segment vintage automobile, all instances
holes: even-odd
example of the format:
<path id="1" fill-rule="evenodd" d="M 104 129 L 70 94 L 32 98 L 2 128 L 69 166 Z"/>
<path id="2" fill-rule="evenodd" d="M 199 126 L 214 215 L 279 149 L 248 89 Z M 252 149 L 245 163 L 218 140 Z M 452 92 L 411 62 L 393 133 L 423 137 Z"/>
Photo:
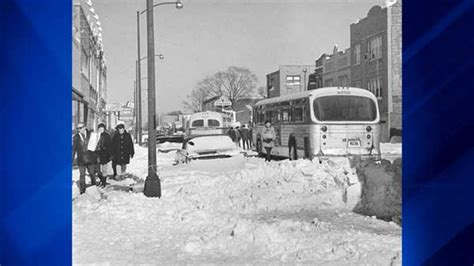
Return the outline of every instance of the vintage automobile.
<path id="1" fill-rule="evenodd" d="M 239 147 L 238 148 L 228 135 L 218 134 L 212 135 L 198 135 L 192 136 L 186 139 L 183 144 L 182 149 L 178 150 L 176 159 L 177 163 L 189 162 L 191 160 L 196 159 L 200 159 L 223 158 L 236 156 L 241 154 L 246 155 L 246 152 Z"/>

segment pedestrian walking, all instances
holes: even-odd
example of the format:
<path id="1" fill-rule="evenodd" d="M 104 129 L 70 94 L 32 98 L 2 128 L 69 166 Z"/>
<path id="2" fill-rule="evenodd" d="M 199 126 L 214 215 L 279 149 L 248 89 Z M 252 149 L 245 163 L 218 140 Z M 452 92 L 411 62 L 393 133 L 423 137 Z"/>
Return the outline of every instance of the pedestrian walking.
<path id="1" fill-rule="evenodd" d="M 111 157 L 112 152 L 111 139 L 110 135 L 106 132 L 106 128 L 105 124 L 101 123 L 98 126 L 99 140 L 97 145 L 96 152 L 100 169 L 101 175 L 101 186 L 104 187 L 106 186 L 106 182 L 107 176 L 112 174 Z"/>
<path id="2" fill-rule="evenodd" d="M 242 131 L 242 136 L 243 148 L 246 149 L 250 149 L 249 140 L 249 131 L 248 124 L 244 124 L 241 131 Z"/>
<path id="3" fill-rule="evenodd" d="M 93 151 L 88 150 L 90 135 L 91 132 L 86 128 L 84 124 L 79 123 L 77 127 L 77 132 L 73 138 L 73 145 L 72 149 L 73 153 L 72 156 L 73 162 L 76 155 L 78 156 L 76 162 L 79 169 L 80 174 L 79 179 L 79 186 L 80 194 L 85 193 L 86 189 L 86 180 L 85 182 L 86 168 L 89 173 L 92 185 L 96 185 L 96 180 L 95 176 L 99 172 L 97 158 Z"/>
<path id="4" fill-rule="evenodd" d="M 124 124 L 119 124 L 116 128 L 116 132 L 112 140 L 112 164 L 113 168 L 120 166 L 121 171 L 120 175 L 123 175 L 126 171 L 126 166 L 130 163 L 130 159 L 134 157 L 134 148 L 132 139 L 129 133 L 125 129 Z M 117 174 L 116 170 L 113 172 L 115 173 L 114 178 Z"/>
<path id="5" fill-rule="evenodd" d="M 265 126 L 262 131 L 261 135 L 263 147 L 265 148 L 266 152 L 266 157 L 265 161 L 269 161 L 271 160 L 271 156 L 270 156 L 272 148 L 274 147 L 274 141 L 276 138 L 275 130 L 274 129 L 271 125 L 270 121 L 268 119 L 265 123 Z"/>

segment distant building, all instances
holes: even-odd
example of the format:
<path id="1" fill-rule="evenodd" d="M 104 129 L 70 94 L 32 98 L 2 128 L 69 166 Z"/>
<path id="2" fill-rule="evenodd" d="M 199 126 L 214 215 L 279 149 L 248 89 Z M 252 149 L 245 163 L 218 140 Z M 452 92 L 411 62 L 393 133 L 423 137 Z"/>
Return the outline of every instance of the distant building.
<path id="1" fill-rule="evenodd" d="M 314 69 L 314 65 L 280 65 L 278 70 L 272 73 L 267 74 L 267 94 L 268 98 L 271 98 L 280 96 L 299 92 L 307 90 L 308 76 L 312 73 Z"/>
<path id="2" fill-rule="evenodd" d="M 333 53 L 330 55 L 324 55 L 320 58 L 322 62 L 322 82 L 323 87 L 338 86 L 346 86 L 350 85 L 351 77 L 351 56 L 350 48 L 340 51 L 336 44 L 333 49 Z"/>
<path id="3" fill-rule="evenodd" d="M 326 54 L 322 54 L 315 62 L 315 69 L 313 73 L 308 76 L 308 90 L 312 90 L 323 87 L 323 70 L 324 70 L 323 66 L 324 66 L 323 62 L 324 60 L 327 56 Z"/>
<path id="4" fill-rule="evenodd" d="M 253 96 L 247 97 L 236 102 L 231 106 L 224 108 L 227 110 L 231 110 L 236 112 L 236 121 L 240 122 L 242 125 L 247 123 L 252 120 L 252 109 L 255 103 L 263 98 L 257 95 Z M 218 96 L 214 96 L 204 101 L 202 105 L 203 111 L 216 111 L 220 112 L 222 109 L 222 107 L 215 106 L 214 103 L 222 97 Z"/>
<path id="5" fill-rule="evenodd" d="M 94 12 L 90 1 L 78 0 L 74 0 L 73 5 L 73 12 L 72 57 L 73 61 L 72 68 L 73 72 L 72 79 L 72 125 L 74 129 L 78 123 L 83 123 L 91 129 L 95 129 L 98 123 L 105 122 L 105 110 L 107 95 L 107 70 L 102 41 L 100 23 L 98 16 Z"/>
<path id="6" fill-rule="evenodd" d="M 379 6 L 375 6 L 370 9 L 366 17 L 350 25 L 350 39 L 352 52 L 351 65 L 351 80 L 352 86 L 364 88 L 374 93 L 378 99 L 381 114 L 382 128 L 382 141 L 388 141 L 392 135 L 401 135 L 401 51 L 401 1 L 397 1 L 393 6 L 383 8 Z"/>

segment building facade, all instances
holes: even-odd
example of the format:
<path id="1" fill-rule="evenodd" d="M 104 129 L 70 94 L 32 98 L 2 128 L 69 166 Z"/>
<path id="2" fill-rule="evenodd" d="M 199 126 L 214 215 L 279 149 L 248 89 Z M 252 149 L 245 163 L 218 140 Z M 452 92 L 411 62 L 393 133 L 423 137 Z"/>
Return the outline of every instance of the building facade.
<path id="1" fill-rule="evenodd" d="M 336 44 L 333 49 L 333 53 L 329 55 L 325 54 L 316 61 L 321 60 L 322 70 L 322 84 L 323 87 L 340 86 L 346 86 L 350 85 L 351 81 L 351 52 L 350 48 L 340 51 Z"/>
<path id="2" fill-rule="evenodd" d="M 267 74 L 267 97 L 271 98 L 304 91 L 308 89 L 307 85 L 308 83 L 309 76 L 314 70 L 314 65 L 280 65 L 278 70 L 272 73 Z"/>
<path id="3" fill-rule="evenodd" d="M 100 122 L 106 122 L 105 110 L 107 95 L 107 70 L 102 41 L 100 23 L 98 16 L 95 12 L 90 1 L 78 0 L 73 2 L 73 38 L 72 43 L 73 61 L 72 112 L 72 127 L 76 128 L 78 123 L 84 123 L 89 129 L 95 129 Z"/>
<path id="4" fill-rule="evenodd" d="M 315 68 L 313 73 L 308 76 L 308 90 L 312 90 L 323 87 L 323 77 L 324 63 L 323 65 L 324 60 L 327 56 L 326 54 L 322 54 L 315 62 Z"/>
<path id="5" fill-rule="evenodd" d="M 374 93 L 378 100 L 381 115 L 382 127 L 381 141 L 388 141 L 392 135 L 401 135 L 401 2 L 397 0 L 397 3 L 391 6 L 383 8 L 379 6 L 375 6 L 370 9 L 366 17 L 350 25 L 350 38 L 352 54 L 351 59 L 351 86 L 364 88 Z"/>

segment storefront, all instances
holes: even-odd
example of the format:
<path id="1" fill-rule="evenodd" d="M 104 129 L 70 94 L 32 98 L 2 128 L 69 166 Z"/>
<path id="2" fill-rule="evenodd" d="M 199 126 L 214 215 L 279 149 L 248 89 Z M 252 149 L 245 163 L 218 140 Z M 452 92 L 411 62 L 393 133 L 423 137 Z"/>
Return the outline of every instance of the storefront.
<path id="1" fill-rule="evenodd" d="M 73 88 L 72 92 L 72 130 L 76 129 L 78 124 L 82 122 L 85 126 L 87 124 L 88 106 L 87 102 L 84 99 L 83 95 L 77 91 Z"/>

